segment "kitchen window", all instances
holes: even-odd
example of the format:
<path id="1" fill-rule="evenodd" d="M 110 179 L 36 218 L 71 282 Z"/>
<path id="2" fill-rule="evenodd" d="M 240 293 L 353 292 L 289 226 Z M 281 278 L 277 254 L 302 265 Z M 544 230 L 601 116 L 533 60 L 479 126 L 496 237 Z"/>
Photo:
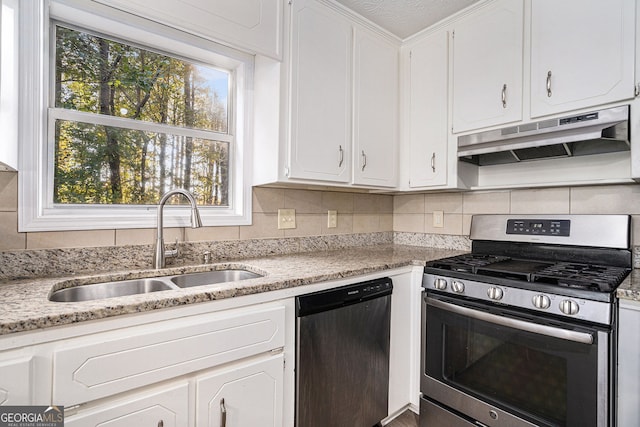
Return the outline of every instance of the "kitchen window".
<path id="1" fill-rule="evenodd" d="M 22 53 L 34 52 L 20 63 L 29 71 L 22 87 L 26 95 L 21 123 L 22 139 L 19 228 L 24 231 L 112 228 L 146 228 L 155 226 L 155 207 L 164 192 L 174 188 L 184 188 L 192 192 L 197 199 L 205 225 L 246 224 L 250 222 L 249 131 L 249 97 L 253 65 L 251 56 L 186 33 L 92 2 L 27 0 L 22 10 Z M 166 210 L 166 225 L 185 226 L 189 219 L 181 206 Z"/>

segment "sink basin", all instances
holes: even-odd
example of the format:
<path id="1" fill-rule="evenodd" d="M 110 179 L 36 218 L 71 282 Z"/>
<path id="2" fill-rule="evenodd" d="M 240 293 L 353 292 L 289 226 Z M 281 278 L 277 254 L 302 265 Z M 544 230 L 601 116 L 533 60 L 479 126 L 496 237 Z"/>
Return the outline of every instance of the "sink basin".
<path id="1" fill-rule="evenodd" d="M 94 300 L 168 290 L 236 281 L 262 277 L 260 274 L 242 269 L 226 269 L 195 273 L 189 273 L 172 276 L 135 279 L 123 281 L 115 281 L 70 287 L 54 291 L 48 299 L 55 302 L 74 302 Z"/>
<path id="2" fill-rule="evenodd" d="M 94 300 L 160 291 L 164 290 L 177 289 L 171 283 L 157 278 L 145 278 L 132 280 L 84 285 L 61 289 L 52 293 L 49 299 L 56 302 L 72 302 Z"/>
<path id="3" fill-rule="evenodd" d="M 171 281 L 181 288 L 214 284 L 228 282 L 243 280 L 262 277 L 262 275 L 242 269 L 228 269 L 224 270 L 219 270 L 197 273 L 184 274 L 182 275 L 172 277 Z"/>

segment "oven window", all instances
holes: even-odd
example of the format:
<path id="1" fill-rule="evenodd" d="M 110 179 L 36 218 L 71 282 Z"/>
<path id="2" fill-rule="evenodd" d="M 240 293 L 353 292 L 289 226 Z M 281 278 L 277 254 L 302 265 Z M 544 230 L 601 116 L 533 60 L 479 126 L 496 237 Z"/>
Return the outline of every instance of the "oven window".
<path id="1" fill-rule="evenodd" d="M 471 331 L 454 326 L 447 326 L 445 330 L 445 338 L 444 378 L 466 390 L 478 391 L 490 398 L 529 413 L 537 414 L 562 425 L 566 425 L 567 365 L 566 359 L 517 342 L 506 341 L 502 338 L 491 336 L 475 331 Z"/>

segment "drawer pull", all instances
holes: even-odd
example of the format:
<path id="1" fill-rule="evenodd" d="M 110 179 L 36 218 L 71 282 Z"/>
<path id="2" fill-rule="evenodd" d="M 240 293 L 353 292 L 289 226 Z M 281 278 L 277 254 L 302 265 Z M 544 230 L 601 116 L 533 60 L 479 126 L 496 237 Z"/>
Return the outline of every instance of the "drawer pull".
<path id="1" fill-rule="evenodd" d="M 507 84 L 504 84 L 502 88 L 501 97 L 503 109 L 507 107 Z"/>
<path id="2" fill-rule="evenodd" d="M 224 399 L 223 397 L 220 402 L 221 419 L 220 423 L 220 427 L 226 427 L 226 417 L 227 413 Z"/>

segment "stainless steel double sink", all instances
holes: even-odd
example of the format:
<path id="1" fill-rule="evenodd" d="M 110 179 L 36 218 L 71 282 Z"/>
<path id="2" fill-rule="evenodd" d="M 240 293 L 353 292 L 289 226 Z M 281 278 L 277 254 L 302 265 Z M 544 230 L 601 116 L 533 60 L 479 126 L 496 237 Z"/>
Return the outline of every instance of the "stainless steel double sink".
<path id="1" fill-rule="evenodd" d="M 56 302 L 77 302 L 148 293 L 166 290 L 176 290 L 190 287 L 224 283 L 263 277 L 263 275 L 244 269 L 226 269 L 189 273 L 167 276 L 134 279 L 121 281 L 114 281 L 82 285 L 65 288 L 54 291 L 49 295 L 49 300 Z"/>

